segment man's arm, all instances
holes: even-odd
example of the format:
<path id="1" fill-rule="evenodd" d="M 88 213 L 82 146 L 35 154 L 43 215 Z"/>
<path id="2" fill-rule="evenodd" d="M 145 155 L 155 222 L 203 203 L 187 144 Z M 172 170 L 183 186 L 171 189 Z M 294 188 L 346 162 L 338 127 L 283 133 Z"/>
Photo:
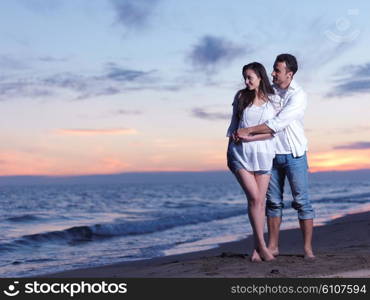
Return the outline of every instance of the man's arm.
<path id="1" fill-rule="evenodd" d="M 251 135 L 259 133 L 276 133 L 281 131 L 285 129 L 293 121 L 303 117 L 305 110 L 307 106 L 307 96 L 302 90 L 291 96 L 291 97 L 287 103 L 279 113 L 273 118 L 267 121 L 263 124 L 247 128 L 242 128 L 237 131 L 237 136 L 241 138 Z"/>
<path id="2" fill-rule="evenodd" d="M 241 128 L 237 130 L 237 137 L 244 139 L 250 138 L 252 136 L 262 134 L 269 134 L 272 136 L 271 134 L 275 132 L 265 124 L 261 124 L 259 125 L 246 128 Z"/>
<path id="3" fill-rule="evenodd" d="M 262 140 L 270 139 L 274 136 L 270 133 L 264 133 L 262 134 L 249 135 L 245 138 L 241 138 L 240 141 L 243 142 L 261 141 Z"/>
<path id="4" fill-rule="evenodd" d="M 273 118 L 265 122 L 266 126 L 272 129 L 275 133 L 283 130 L 290 125 L 293 121 L 298 120 L 304 117 L 304 115 L 307 105 L 307 95 L 303 90 L 299 90 L 288 99 L 288 101 L 283 107 L 281 111 Z"/>

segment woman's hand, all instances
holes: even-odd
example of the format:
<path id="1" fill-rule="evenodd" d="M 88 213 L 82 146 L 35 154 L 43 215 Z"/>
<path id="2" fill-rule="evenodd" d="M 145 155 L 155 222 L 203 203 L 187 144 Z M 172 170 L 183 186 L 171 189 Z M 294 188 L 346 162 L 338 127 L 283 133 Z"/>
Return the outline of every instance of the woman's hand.
<path id="1" fill-rule="evenodd" d="M 245 136 L 242 138 L 238 136 L 237 131 L 235 131 L 232 135 L 232 139 L 234 143 L 250 142 L 255 140 L 253 135 L 249 135 Z"/>
<path id="2" fill-rule="evenodd" d="M 236 143 L 239 143 L 240 141 L 240 140 L 237 135 L 237 131 L 236 131 L 232 133 L 232 141 Z"/>

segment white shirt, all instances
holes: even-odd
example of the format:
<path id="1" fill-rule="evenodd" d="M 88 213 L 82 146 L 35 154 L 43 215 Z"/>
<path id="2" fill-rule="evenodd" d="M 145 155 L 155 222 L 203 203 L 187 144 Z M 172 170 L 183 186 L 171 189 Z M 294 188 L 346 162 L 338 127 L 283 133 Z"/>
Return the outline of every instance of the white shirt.
<path id="1" fill-rule="evenodd" d="M 277 137 L 274 139 L 275 143 L 275 150 L 277 154 L 291 154 L 292 152 L 287 136 L 284 130 L 278 132 L 273 136 Z M 288 89 L 281 89 L 277 87 L 274 87 L 276 94 L 277 94 L 282 98 L 284 98 Z M 280 111 L 281 99 L 275 103 L 275 104 L 278 111 Z"/>
<path id="2" fill-rule="evenodd" d="M 283 97 L 274 97 L 273 100 L 281 102 L 274 102 L 274 105 L 281 109 L 275 117 L 266 121 L 265 124 L 274 131 L 276 140 L 276 154 L 287 154 L 286 152 L 292 153 L 294 157 L 298 157 L 304 155 L 305 151 L 307 151 L 307 139 L 304 133 L 304 115 L 307 104 L 307 95 L 294 79 L 293 79 L 284 95 L 281 90 L 277 89 L 277 93 Z"/>
<path id="3" fill-rule="evenodd" d="M 229 159 L 236 160 L 248 171 L 267 171 L 272 169 L 272 162 L 275 155 L 275 150 L 273 138 L 265 140 L 248 142 L 241 142 L 239 143 L 231 142 L 228 148 L 228 153 Z M 234 131 L 235 131 L 239 128 L 244 128 L 262 124 L 276 115 L 276 110 L 271 100 L 260 106 L 252 105 L 244 109 L 242 118 L 238 121 L 237 112 L 237 99 L 235 99 L 233 105 L 234 106 L 232 119 L 226 136 L 230 137 Z M 273 98 L 276 96 L 272 94 L 269 98 Z"/>

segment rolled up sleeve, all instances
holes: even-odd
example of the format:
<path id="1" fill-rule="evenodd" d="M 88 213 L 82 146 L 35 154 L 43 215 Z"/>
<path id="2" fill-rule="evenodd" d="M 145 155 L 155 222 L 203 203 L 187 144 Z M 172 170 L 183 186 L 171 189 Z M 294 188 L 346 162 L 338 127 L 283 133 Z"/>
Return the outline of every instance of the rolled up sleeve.
<path id="1" fill-rule="evenodd" d="M 236 96 L 232 104 L 233 108 L 232 112 L 232 116 L 230 124 L 228 128 L 226 136 L 228 137 L 232 136 L 233 132 L 235 132 L 238 128 L 238 122 L 239 124 L 237 113 L 237 105 L 238 101 Z"/>
<path id="2" fill-rule="evenodd" d="M 292 95 L 279 113 L 273 118 L 265 122 L 266 127 L 267 126 L 276 133 L 281 131 L 288 127 L 292 121 L 300 119 L 304 117 L 304 113 L 307 106 L 307 95 L 303 90 L 299 90 Z"/>

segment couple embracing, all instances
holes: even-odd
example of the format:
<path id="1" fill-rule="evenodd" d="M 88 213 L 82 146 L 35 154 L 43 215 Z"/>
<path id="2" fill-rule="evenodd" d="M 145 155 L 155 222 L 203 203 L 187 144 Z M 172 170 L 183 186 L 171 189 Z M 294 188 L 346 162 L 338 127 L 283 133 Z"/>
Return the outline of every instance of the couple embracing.
<path id="1" fill-rule="evenodd" d="M 246 88 L 237 92 L 233 104 L 233 112 L 231 122 L 227 134 L 229 141 L 227 153 L 227 161 L 229 169 L 234 173 L 248 200 L 248 215 L 253 230 L 254 244 L 251 260 L 256 262 L 273 260 L 279 253 L 279 233 L 282 219 L 284 183 L 287 178 L 290 185 L 293 198 L 292 207 L 297 210 L 300 227 L 303 235 L 304 258 L 314 259 L 312 248 L 312 237 L 314 212 L 308 196 L 308 169 L 306 153 L 307 149 L 307 140 L 304 134 L 303 118 L 307 103 L 306 94 L 293 78 L 298 69 L 297 60 L 292 54 L 279 54 L 276 59 L 272 70 L 273 85 L 270 84 L 266 71 L 262 64 L 255 62 L 245 65 L 242 70 Z M 264 238 L 265 215 L 267 216 L 268 238 L 267 246 Z"/>

